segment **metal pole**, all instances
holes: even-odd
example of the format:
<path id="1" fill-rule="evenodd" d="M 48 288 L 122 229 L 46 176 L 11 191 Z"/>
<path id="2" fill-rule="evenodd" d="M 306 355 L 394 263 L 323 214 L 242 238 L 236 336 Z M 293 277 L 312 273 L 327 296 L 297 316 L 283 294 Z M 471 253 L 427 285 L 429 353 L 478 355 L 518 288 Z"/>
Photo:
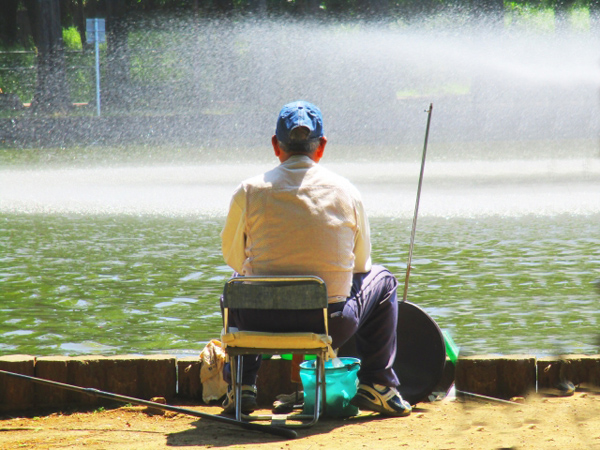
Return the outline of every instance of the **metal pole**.
<path id="1" fill-rule="evenodd" d="M 95 24 L 95 52 L 96 74 L 96 92 L 97 112 L 97 116 L 101 116 L 100 92 L 100 73 L 99 50 L 99 20 L 94 18 Z"/>
<path id="2" fill-rule="evenodd" d="M 410 273 L 413 249 L 414 245 L 418 212 L 424 170 L 426 155 L 430 125 L 432 110 L 433 106 L 431 103 L 427 111 L 428 115 L 424 143 L 418 187 L 416 201 L 411 234 L 406 274 L 404 286 L 403 301 L 407 301 L 408 284 Z"/>
<path id="3" fill-rule="evenodd" d="M 250 430 L 258 431 L 280 436 L 290 439 L 296 438 L 297 434 L 294 430 L 273 426 L 265 425 L 261 425 L 249 422 L 242 422 L 229 418 L 193 410 L 154 402 L 98 390 L 91 388 L 86 388 L 16 373 L 3 370 L 0 370 L 0 374 L 6 375 L 31 381 L 40 384 L 44 384 L 89 395 L 93 397 L 99 397 L 122 402 L 146 406 L 159 409 L 188 415 L 216 421 L 241 427 Z"/>

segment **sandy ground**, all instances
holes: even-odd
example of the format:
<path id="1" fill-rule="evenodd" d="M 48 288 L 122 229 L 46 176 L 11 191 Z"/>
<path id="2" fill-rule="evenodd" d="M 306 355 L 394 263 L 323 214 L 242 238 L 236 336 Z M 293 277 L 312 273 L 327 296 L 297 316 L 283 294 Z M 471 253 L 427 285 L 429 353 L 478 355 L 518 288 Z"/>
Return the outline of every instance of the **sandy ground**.
<path id="1" fill-rule="evenodd" d="M 146 407 L 128 406 L 112 409 L 24 418 L 5 418 L 0 421 L 0 449 L 26 448 L 149 449 L 180 447 L 188 449 L 213 447 L 221 448 L 298 449 L 333 448 L 420 448 L 450 449 L 457 448 L 560 448 L 579 449 L 600 448 L 600 390 L 577 391 L 572 397 L 531 396 L 519 404 L 504 404 L 496 402 L 453 400 L 419 404 L 407 418 L 386 418 L 373 414 L 344 420 L 323 418 L 312 428 L 298 430 L 298 439 L 290 440 L 205 419 L 169 412 L 157 415 L 148 414 Z M 221 413 L 219 407 L 184 406 L 188 408 L 213 414 Z"/>

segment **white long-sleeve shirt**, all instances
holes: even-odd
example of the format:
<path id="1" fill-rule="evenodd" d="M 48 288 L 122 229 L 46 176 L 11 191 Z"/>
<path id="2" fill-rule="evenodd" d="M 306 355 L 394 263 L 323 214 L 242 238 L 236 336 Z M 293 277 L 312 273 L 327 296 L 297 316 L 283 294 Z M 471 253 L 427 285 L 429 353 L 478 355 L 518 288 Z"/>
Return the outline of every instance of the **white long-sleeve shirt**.
<path id="1" fill-rule="evenodd" d="M 307 156 L 294 155 L 277 167 L 261 175 L 242 182 L 233 195 L 225 225 L 221 233 L 223 257 L 229 266 L 241 275 L 313 275 L 321 277 L 325 282 L 329 297 L 347 297 L 350 293 L 353 273 L 368 272 L 371 267 L 370 251 L 371 247 L 369 226 L 358 190 L 349 181 L 319 165 Z"/>

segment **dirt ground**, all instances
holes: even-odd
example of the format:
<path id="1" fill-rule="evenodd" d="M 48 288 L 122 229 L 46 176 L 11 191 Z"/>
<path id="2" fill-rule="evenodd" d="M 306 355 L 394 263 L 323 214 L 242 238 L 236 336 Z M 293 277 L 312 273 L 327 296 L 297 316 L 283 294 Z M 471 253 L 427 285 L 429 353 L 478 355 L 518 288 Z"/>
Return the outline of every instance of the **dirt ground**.
<path id="1" fill-rule="evenodd" d="M 275 449 L 358 448 L 433 448 L 437 449 L 470 448 L 560 448 L 579 449 L 600 448 L 600 390 L 578 390 L 572 397 L 530 396 L 518 405 L 476 400 L 445 400 L 432 403 L 420 403 L 407 418 L 385 418 L 375 414 L 370 414 L 348 419 L 322 419 L 312 428 L 298 430 L 298 438 L 291 440 L 210 420 L 172 412 L 156 415 L 148 414 L 146 407 L 128 406 L 90 412 L 60 413 L 28 418 L 6 418 L 0 421 L 0 449 L 32 448 L 141 449 L 147 450 L 171 447 L 198 448 L 242 448 Z M 221 409 L 216 406 L 183 406 L 211 414 L 219 414 Z"/>

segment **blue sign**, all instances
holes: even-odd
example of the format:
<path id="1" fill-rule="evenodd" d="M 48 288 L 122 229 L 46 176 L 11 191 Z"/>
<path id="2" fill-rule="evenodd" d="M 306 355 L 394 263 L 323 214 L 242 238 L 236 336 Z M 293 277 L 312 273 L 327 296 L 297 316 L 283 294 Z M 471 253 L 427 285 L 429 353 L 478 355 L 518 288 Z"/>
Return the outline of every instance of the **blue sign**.
<path id="1" fill-rule="evenodd" d="M 86 39 L 87 43 L 96 43 L 94 42 L 102 43 L 106 42 L 105 27 L 105 19 L 92 18 L 94 19 L 86 19 Z"/>

